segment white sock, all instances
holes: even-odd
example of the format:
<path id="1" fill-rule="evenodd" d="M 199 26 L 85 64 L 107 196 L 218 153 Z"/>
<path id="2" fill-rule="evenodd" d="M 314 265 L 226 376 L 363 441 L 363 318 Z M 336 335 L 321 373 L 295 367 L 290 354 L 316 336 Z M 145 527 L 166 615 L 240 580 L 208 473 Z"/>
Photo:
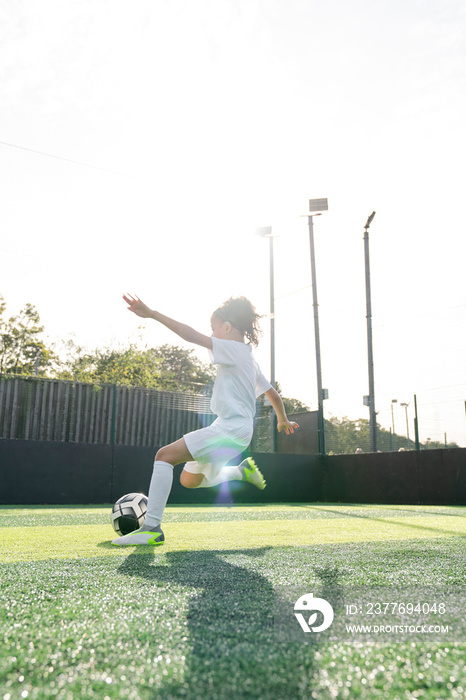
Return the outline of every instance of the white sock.
<path id="1" fill-rule="evenodd" d="M 212 477 L 209 475 L 204 474 L 204 478 L 200 485 L 196 488 L 203 488 L 201 487 L 209 488 L 220 484 L 227 481 L 236 480 L 243 480 L 243 472 L 236 466 L 224 466 L 216 476 Z"/>
<path id="2" fill-rule="evenodd" d="M 173 471 L 174 467 L 169 463 L 162 461 L 154 461 L 153 471 L 149 489 L 148 500 L 148 505 L 144 525 L 151 527 L 156 527 L 160 525 L 168 498 L 171 490 L 173 479 Z"/>

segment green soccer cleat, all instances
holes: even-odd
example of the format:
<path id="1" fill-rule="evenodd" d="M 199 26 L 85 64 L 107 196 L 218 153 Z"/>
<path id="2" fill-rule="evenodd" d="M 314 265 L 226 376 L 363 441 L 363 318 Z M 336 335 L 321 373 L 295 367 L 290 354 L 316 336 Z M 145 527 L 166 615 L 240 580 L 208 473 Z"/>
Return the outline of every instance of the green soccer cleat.
<path id="1" fill-rule="evenodd" d="M 254 461 L 251 457 L 247 457 L 239 466 L 239 470 L 240 469 L 243 475 L 243 480 L 247 481 L 261 490 L 265 489 L 266 485 L 266 482 L 261 472 L 258 468 Z"/>
<path id="2" fill-rule="evenodd" d="M 141 529 L 115 539 L 112 542 L 113 545 L 124 546 L 147 545 L 152 546 L 158 546 L 164 544 L 165 538 L 160 526 L 154 531 L 144 531 L 143 527 Z"/>

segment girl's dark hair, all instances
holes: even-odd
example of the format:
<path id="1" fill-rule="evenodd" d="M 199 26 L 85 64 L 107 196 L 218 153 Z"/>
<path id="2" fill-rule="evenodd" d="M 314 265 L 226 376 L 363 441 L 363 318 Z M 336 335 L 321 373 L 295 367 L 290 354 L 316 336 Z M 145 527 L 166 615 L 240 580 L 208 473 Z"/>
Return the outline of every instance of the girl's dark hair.
<path id="1" fill-rule="evenodd" d="M 231 297 L 218 308 L 214 313 L 224 322 L 229 322 L 236 329 L 245 334 L 249 342 L 257 347 L 262 332 L 259 326 L 259 320 L 262 316 L 257 313 L 255 308 L 249 300 L 245 297 L 241 296 L 235 298 Z"/>

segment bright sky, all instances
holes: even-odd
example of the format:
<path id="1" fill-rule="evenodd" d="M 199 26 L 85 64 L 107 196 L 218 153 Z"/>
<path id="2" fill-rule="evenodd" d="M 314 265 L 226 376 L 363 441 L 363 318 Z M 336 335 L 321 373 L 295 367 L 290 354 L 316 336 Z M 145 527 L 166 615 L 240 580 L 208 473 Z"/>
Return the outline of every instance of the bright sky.
<path id="1" fill-rule="evenodd" d="M 454 440 L 466 447 L 466 312 L 464 223 L 466 90 L 466 5 L 460 0 L 177 0 L 0 0 L 0 173 L 1 267 L 0 290 L 13 314 L 27 302 L 35 303 L 50 339 L 70 338 L 90 347 L 129 342 L 140 322 L 126 311 L 120 295 L 127 290 L 161 311 L 208 333 L 210 314 L 229 295 L 246 294 L 263 314 L 269 311 L 268 242 L 255 237 L 255 227 L 271 225 L 274 233 L 276 298 L 276 376 L 284 394 L 316 407 L 317 399 L 308 229 L 305 215 L 310 198 L 329 197 L 329 211 L 315 220 L 316 255 L 323 381 L 330 394 L 325 414 L 369 418 L 361 398 L 368 393 L 363 228 L 369 213 L 377 211 L 370 232 L 376 406 L 382 426 L 391 426 L 391 399 L 410 403 L 410 426 L 414 393 L 418 396 L 421 439 Z M 148 323 L 144 335 L 150 346 L 179 341 L 162 327 Z M 264 319 L 264 338 L 257 354 L 265 372 L 269 371 L 270 335 L 268 319 Z M 396 405 L 396 431 L 404 435 L 404 411 Z"/>

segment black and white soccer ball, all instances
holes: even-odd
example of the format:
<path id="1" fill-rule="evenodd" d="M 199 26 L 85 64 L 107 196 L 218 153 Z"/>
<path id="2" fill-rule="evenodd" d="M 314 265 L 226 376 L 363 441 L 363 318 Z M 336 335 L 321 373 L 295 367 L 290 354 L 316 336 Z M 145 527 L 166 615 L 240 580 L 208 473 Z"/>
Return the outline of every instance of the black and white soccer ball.
<path id="1" fill-rule="evenodd" d="M 123 496 L 117 500 L 112 509 L 111 518 L 112 525 L 116 533 L 121 536 L 128 534 L 140 528 L 144 523 L 148 500 L 144 494 L 138 493 L 130 493 Z"/>

